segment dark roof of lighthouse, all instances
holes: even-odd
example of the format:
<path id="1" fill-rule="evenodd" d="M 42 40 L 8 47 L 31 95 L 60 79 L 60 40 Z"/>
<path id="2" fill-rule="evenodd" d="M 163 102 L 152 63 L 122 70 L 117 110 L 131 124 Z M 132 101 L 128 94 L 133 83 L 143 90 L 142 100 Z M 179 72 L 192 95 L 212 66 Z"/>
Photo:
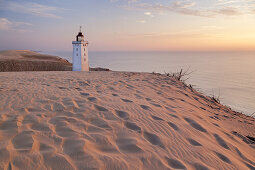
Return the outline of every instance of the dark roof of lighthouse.
<path id="1" fill-rule="evenodd" d="M 79 32 L 77 36 L 83 36 L 82 32 Z"/>
<path id="2" fill-rule="evenodd" d="M 84 37 L 84 36 L 81 31 L 80 31 L 76 37 L 76 41 L 78 41 L 79 38 L 77 37 Z"/>

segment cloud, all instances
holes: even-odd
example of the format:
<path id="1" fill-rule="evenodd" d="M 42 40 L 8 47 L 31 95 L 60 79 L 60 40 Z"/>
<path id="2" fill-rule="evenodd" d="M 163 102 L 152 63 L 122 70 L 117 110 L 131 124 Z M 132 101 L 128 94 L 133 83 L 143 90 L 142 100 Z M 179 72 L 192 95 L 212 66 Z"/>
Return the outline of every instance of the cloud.
<path id="1" fill-rule="evenodd" d="M 10 29 L 10 25 L 12 24 L 8 19 L 4 18 L 0 18 L 0 30 L 9 30 Z"/>
<path id="2" fill-rule="evenodd" d="M 135 22 L 140 23 L 144 24 L 148 22 L 145 20 L 138 20 Z"/>
<path id="3" fill-rule="evenodd" d="M 145 2 L 147 3 L 143 3 L 140 1 L 136 1 L 136 3 L 128 4 L 127 4 L 123 7 L 127 9 L 150 11 L 158 13 L 165 12 L 171 12 L 186 15 L 205 17 L 213 17 L 219 15 L 232 16 L 251 13 L 254 9 L 255 4 L 255 0 L 219 0 L 215 2 L 211 2 L 213 3 L 207 6 L 199 7 L 199 4 L 191 0 L 176 0 L 169 3 L 161 3 L 157 2 L 151 3 Z M 144 14 L 149 16 L 151 12 L 145 12 Z"/>
<path id="4" fill-rule="evenodd" d="M 228 8 L 223 8 L 215 11 L 216 13 L 226 15 L 240 15 L 241 13 L 238 9 L 230 7 L 226 7 Z"/>
<path id="5" fill-rule="evenodd" d="M 154 16 L 151 12 L 144 12 L 144 15 L 151 17 L 155 17 Z"/>
<path id="6" fill-rule="evenodd" d="M 193 9 L 189 8 L 195 6 L 195 3 L 191 2 L 182 2 L 178 1 L 169 5 L 165 5 L 158 3 L 153 4 L 145 3 L 139 3 L 135 4 L 132 6 L 125 6 L 129 9 L 137 9 L 154 11 L 159 12 L 166 11 L 178 13 L 186 15 L 200 16 L 205 17 L 211 17 L 213 14 L 213 12 L 209 11 L 205 11 Z"/>
<path id="7" fill-rule="evenodd" d="M 49 6 L 44 5 L 32 2 L 20 3 L 14 2 L 10 2 L 8 3 L 7 4 L 7 10 L 9 10 L 15 12 L 30 14 L 42 17 L 53 18 L 62 18 L 54 13 L 61 10 L 63 10 L 63 9 L 55 7 Z"/>
<path id="8" fill-rule="evenodd" d="M 195 6 L 197 4 L 195 2 L 185 1 L 177 1 L 172 4 L 173 8 L 187 8 Z"/>
<path id="9" fill-rule="evenodd" d="M 6 18 L 0 18 L 0 30 L 5 31 L 11 31 L 9 30 L 20 32 L 22 33 L 27 32 L 32 32 L 32 30 L 25 28 L 24 27 L 32 26 L 33 24 L 25 22 L 21 22 L 11 21 Z"/>

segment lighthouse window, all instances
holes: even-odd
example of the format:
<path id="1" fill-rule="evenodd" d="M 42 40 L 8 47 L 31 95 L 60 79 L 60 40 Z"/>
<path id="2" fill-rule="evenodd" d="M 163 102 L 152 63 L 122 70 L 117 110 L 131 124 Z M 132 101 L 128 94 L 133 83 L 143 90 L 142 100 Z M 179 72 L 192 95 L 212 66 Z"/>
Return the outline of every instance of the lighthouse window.
<path id="1" fill-rule="evenodd" d="M 76 48 L 76 51 L 78 51 L 78 48 Z"/>
<path id="2" fill-rule="evenodd" d="M 78 56 L 78 53 L 75 55 Z"/>
<path id="3" fill-rule="evenodd" d="M 85 52 L 85 47 L 84 50 Z"/>

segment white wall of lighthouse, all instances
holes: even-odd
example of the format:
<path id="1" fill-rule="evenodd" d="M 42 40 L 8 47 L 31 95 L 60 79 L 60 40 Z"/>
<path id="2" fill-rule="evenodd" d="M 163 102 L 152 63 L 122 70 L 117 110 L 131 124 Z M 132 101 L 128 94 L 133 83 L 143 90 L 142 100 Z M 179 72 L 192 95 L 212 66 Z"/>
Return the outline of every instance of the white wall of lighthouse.
<path id="1" fill-rule="evenodd" d="M 73 46 L 73 69 L 71 70 L 76 71 L 89 71 L 88 51 L 88 42 L 86 41 L 84 41 L 84 37 L 80 31 L 76 38 L 76 39 L 77 40 L 72 42 Z"/>

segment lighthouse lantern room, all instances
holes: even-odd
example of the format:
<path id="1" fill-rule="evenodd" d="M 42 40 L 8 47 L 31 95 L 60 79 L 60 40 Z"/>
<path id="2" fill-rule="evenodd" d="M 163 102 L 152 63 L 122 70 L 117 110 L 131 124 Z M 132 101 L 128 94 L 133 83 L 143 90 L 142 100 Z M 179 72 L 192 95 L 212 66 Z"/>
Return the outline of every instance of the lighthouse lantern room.
<path id="1" fill-rule="evenodd" d="M 85 41 L 84 36 L 81 31 L 81 27 L 80 26 L 80 31 L 76 37 L 76 41 L 74 41 L 72 42 L 73 46 L 73 59 L 72 57 L 73 66 L 72 70 L 75 71 L 89 71 L 88 53 L 88 41 Z"/>

